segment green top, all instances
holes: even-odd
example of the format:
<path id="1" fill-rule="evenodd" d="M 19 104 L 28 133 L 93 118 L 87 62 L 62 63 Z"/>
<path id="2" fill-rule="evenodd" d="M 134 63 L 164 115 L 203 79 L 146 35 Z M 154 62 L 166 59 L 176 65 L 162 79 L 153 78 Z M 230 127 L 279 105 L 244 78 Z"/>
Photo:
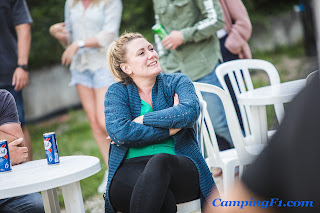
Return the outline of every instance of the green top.
<path id="1" fill-rule="evenodd" d="M 159 154 L 160 153 L 165 153 L 175 155 L 174 146 L 174 141 L 170 136 L 170 139 L 165 140 L 161 141 L 157 144 L 149 145 L 144 147 L 134 148 L 129 148 L 127 153 L 126 155 L 126 159 L 143 156 Z M 140 115 L 143 115 L 149 112 L 153 112 L 153 110 L 151 106 L 146 102 L 141 99 L 141 110 Z"/>

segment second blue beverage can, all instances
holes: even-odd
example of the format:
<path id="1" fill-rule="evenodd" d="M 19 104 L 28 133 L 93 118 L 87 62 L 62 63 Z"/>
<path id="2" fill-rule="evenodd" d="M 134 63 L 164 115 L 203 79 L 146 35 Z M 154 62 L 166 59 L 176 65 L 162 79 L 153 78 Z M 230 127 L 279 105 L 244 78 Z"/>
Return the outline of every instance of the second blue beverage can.
<path id="1" fill-rule="evenodd" d="M 43 136 L 45 150 L 48 164 L 51 165 L 59 164 L 60 162 L 59 158 L 58 147 L 55 132 L 51 132 L 49 133 L 44 133 Z"/>
<path id="2" fill-rule="evenodd" d="M 10 159 L 8 144 L 6 140 L 0 140 L 0 172 L 8 172 L 12 170 L 12 167 Z"/>

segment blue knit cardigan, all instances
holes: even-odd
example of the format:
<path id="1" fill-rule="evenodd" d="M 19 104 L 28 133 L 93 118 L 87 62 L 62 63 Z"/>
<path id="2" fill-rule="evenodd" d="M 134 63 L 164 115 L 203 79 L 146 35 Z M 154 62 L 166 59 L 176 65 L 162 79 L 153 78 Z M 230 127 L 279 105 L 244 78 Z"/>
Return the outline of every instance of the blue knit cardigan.
<path id="1" fill-rule="evenodd" d="M 173 136 L 175 143 L 175 151 L 177 155 L 184 156 L 192 160 L 198 169 L 202 201 L 209 196 L 211 191 L 215 185 L 212 176 L 200 151 L 197 142 L 195 131 L 193 127 L 200 113 L 199 101 L 192 82 L 186 75 L 177 73 L 175 74 L 158 74 L 155 84 L 152 89 L 152 99 L 154 112 L 146 113 L 143 119 L 143 124 L 139 124 L 131 121 L 140 115 L 141 107 L 141 100 L 136 85 L 134 84 L 125 85 L 120 83 L 113 84 L 108 90 L 105 97 L 105 114 L 106 128 L 108 133 L 115 145 L 111 145 L 109 155 L 109 173 L 105 199 L 105 212 L 110 213 L 115 212 L 110 202 L 109 191 L 110 184 L 114 175 L 124 158 L 129 147 L 140 147 L 156 143 L 161 140 L 169 138 L 169 128 L 179 128 L 183 129 Z M 179 98 L 179 105 L 173 106 L 175 93 L 177 93 Z"/>

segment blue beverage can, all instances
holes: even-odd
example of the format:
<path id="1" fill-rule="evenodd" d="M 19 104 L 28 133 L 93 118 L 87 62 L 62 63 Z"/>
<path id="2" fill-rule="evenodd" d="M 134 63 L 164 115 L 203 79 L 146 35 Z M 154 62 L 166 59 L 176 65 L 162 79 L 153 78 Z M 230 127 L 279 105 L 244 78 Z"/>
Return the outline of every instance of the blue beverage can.
<path id="1" fill-rule="evenodd" d="M 45 133 L 43 134 L 44 144 L 47 160 L 48 164 L 51 165 L 59 164 L 60 162 L 59 158 L 58 147 L 55 132 L 51 132 L 49 133 Z"/>
<path id="2" fill-rule="evenodd" d="M 8 172 L 12 170 L 12 167 L 10 159 L 9 150 L 7 140 L 0 140 L 0 172 Z"/>

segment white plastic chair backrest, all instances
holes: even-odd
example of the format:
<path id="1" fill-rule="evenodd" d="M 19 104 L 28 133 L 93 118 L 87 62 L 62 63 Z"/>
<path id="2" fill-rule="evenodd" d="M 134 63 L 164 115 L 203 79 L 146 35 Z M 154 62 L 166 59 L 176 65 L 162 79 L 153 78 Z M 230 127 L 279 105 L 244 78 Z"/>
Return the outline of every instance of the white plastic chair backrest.
<path id="1" fill-rule="evenodd" d="M 280 79 L 279 74 L 276 68 L 269 62 L 264 60 L 258 59 L 240 59 L 223 63 L 216 68 L 216 74 L 224 90 L 230 93 L 225 82 L 224 77 L 228 74 L 233 89 L 236 97 L 240 94 L 247 91 L 253 90 L 254 88 L 250 74 L 249 70 L 260 70 L 265 71 L 269 78 L 270 84 L 273 85 L 280 84 Z M 239 106 L 243 121 L 245 131 L 246 135 L 251 135 L 250 125 L 252 118 L 250 108 L 247 106 Z M 284 115 L 284 109 L 283 104 L 276 104 L 274 105 L 277 118 L 279 123 Z"/>
<path id="2" fill-rule="evenodd" d="M 200 88 L 198 88 L 198 83 L 194 83 L 195 89 L 200 102 L 200 107 L 202 107 L 199 118 L 198 119 L 198 124 L 200 131 L 200 141 L 201 151 L 203 156 L 206 160 L 207 163 L 209 167 L 221 167 L 222 163 L 222 161 L 219 153 L 219 149 L 218 145 L 213 126 L 208 113 L 207 110 L 207 105 L 202 96 Z"/>
<path id="3" fill-rule="evenodd" d="M 308 75 L 306 78 L 306 84 L 308 85 L 311 81 L 312 79 L 318 75 L 319 71 L 320 70 L 316 70 L 314 71 L 309 74 Z"/>
<path id="4" fill-rule="evenodd" d="M 237 118 L 235 110 L 231 99 L 227 92 L 220 88 L 216 86 L 208 84 L 194 82 L 195 89 L 198 96 L 200 100 L 203 100 L 201 93 L 202 92 L 212 93 L 217 95 L 221 99 L 226 115 L 228 125 L 231 136 L 235 147 L 239 157 L 240 162 L 245 165 L 250 164 L 256 156 L 248 152 L 245 146 L 244 139 L 239 122 Z M 201 133 L 207 154 L 212 159 L 210 163 L 214 166 L 222 166 L 222 161 L 219 149 L 214 130 L 210 117 L 206 109 L 204 115 L 204 121 L 202 125 Z"/>
<path id="5" fill-rule="evenodd" d="M 204 158 L 205 156 L 204 149 L 204 145 L 203 140 L 201 136 L 201 132 L 200 132 L 203 127 L 202 125 L 204 124 L 204 113 L 207 109 L 207 103 L 203 100 L 199 100 L 200 104 L 200 115 L 198 119 L 198 122 L 196 126 L 196 132 L 197 137 L 198 137 L 200 133 L 200 146 L 201 152 L 203 156 Z"/>

